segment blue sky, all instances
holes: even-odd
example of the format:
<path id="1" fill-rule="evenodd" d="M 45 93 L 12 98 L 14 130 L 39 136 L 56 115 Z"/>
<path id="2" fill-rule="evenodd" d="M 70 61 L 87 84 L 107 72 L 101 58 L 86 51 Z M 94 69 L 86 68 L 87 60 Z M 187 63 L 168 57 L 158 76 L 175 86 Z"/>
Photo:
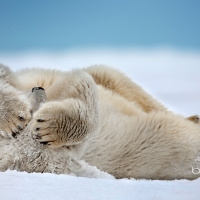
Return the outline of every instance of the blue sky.
<path id="1" fill-rule="evenodd" d="M 61 50 L 79 48 L 96 48 L 100 47 L 127 48 L 147 48 L 164 46 L 187 49 L 200 49 L 200 0 L 105 0 L 19 0 L 0 0 L 0 51 L 48 50 L 53 50 L 57 51 Z"/>

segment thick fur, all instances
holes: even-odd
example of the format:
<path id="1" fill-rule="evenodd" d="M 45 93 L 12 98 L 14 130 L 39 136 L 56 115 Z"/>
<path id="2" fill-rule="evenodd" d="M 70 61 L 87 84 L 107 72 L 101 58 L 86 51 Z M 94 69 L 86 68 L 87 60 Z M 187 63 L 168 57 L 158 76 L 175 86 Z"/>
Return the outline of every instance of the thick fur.
<path id="1" fill-rule="evenodd" d="M 114 69 L 103 66 L 95 66 L 80 70 L 75 70 L 71 72 L 64 72 L 40 69 L 29 69 L 20 71 L 14 74 L 6 67 L 1 65 L 0 83 L 1 87 L 0 95 L 1 101 L 5 101 L 5 96 L 9 100 L 5 106 L 1 105 L 0 126 L 2 130 L 0 142 L 0 170 L 13 169 L 31 172 L 74 173 L 81 176 L 85 173 L 84 166 L 80 160 L 81 159 L 85 160 L 89 165 L 97 166 L 100 170 L 105 171 L 113 175 L 117 178 L 132 178 L 159 179 L 194 179 L 200 176 L 200 173 L 194 173 L 194 169 L 200 169 L 200 129 L 198 116 L 194 116 L 187 118 L 180 116 L 168 111 L 162 104 L 155 100 L 140 87 L 120 72 Z M 21 100 L 22 93 L 26 94 L 35 86 L 45 88 L 47 101 L 35 100 L 34 93 L 26 97 L 25 94 Z M 17 114 L 10 115 L 7 120 L 9 122 L 16 118 L 21 120 L 19 113 L 23 113 L 23 121 L 25 125 L 30 119 L 30 113 L 33 112 L 32 118 L 26 128 L 17 122 L 11 127 L 10 123 L 5 123 L 2 113 L 10 113 L 8 107 Z M 21 106 L 15 107 L 11 98 L 18 99 Z M 12 137 L 15 132 L 18 127 L 17 138 L 7 139 Z M 40 105 L 39 109 L 34 104 Z M 15 79 L 9 79 L 11 75 Z"/>

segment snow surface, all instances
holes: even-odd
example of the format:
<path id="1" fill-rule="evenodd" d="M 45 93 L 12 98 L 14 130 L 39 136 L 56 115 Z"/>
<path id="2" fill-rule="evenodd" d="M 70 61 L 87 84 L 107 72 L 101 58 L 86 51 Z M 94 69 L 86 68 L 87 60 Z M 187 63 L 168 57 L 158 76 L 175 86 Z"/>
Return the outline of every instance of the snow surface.
<path id="1" fill-rule="evenodd" d="M 75 200 L 81 199 L 84 200 L 122 200 L 136 199 L 138 200 L 142 199 L 146 200 L 150 199 L 159 200 L 170 200 L 174 199 L 187 200 L 200 200 L 200 179 L 192 181 L 185 180 L 177 181 L 171 181 L 129 180 L 125 179 L 119 180 L 99 179 L 76 177 L 65 175 L 43 174 L 39 174 L 35 173 L 29 174 L 25 172 L 8 171 L 6 172 L 0 172 L 0 199 L 10 200 L 8 199 L 31 200 L 45 199 L 52 200 L 58 199 Z"/>
<path id="2" fill-rule="evenodd" d="M 90 50 L 70 51 L 58 53 L 52 52 L 30 52 L 14 54 L 0 54 L 0 62 L 9 66 L 14 70 L 21 69 L 27 67 L 40 67 L 65 70 L 84 67 L 95 64 L 104 64 L 118 68 L 122 71 L 165 105 L 175 112 L 183 115 L 188 116 L 200 113 L 200 93 L 199 89 L 200 81 L 200 52 L 184 51 L 168 49 L 140 50 L 122 50 L 103 49 L 99 50 Z M 0 172 L 0 199 L 11 200 L 18 199 L 22 200 L 33 199 L 72 199 L 76 200 L 81 199 L 104 199 L 102 200 L 111 199 L 136 199 L 173 200 L 177 199 L 188 200 L 200 200 L 200 179 L 192 181 L 184 180 L 165 181 L 137 180 L 122 179 L 122 180 L 103 179 L 85 178 L 66 175 L 45 174 L 35 173 L 29 174 L 25 172 L 7 171 L 5 172 Z M 94 173 L 99 173 L 98 169 L 94 168 Z"/>

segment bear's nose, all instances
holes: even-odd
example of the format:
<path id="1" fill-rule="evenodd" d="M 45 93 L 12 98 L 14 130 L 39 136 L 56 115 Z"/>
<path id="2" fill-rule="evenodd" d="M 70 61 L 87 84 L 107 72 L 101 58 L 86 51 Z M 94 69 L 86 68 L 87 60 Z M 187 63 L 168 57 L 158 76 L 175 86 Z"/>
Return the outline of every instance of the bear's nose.
<path id="1" fill-rule="evenodd" d="M 32 92 L 34 92 L 36 90 L 44 90 L 44 88 L 40 87 L 34 87 L 33 89 L 32 87 Z"/>

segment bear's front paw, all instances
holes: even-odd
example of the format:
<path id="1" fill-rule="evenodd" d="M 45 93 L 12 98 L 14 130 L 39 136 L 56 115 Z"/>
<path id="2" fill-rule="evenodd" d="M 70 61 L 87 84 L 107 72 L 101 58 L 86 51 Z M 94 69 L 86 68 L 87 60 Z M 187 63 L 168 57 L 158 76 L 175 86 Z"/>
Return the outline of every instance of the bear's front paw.
<path id="1" fill-rule="evenodd" d="M 34 113 L 33 118 L 32 128 L 33 134 L 33 138 L 37 140 L 41 143 L 51 148 L 62 147 L 65 143 L 64 134 L 62 130 L 63 126 L 65 126 L 65 118 L 63 115 L 63 110 L 64 108 L 61 103 L 57 102 L 50 102 L 43 104 L 40 109 L 36 112 Z"/>
<path id="2" fill-rule="evenodd" d="M 17 91 L 12 87 L 8 85 L 4 84 L 2 88 L 1 86 L 0 93 L 0 101 L 1 99 L 0 108 L 0 135 L 1 135 L 6 138 L 16 138 L 18 134 L 22 131 L 30 120 L 31 119 L 31 115 L 30 111 L 31 109 L 29 103 L 26 98 L 26 97 Z"/>
<path id="3" fill-rule="evenodd" d="M 87 134 L 89 129 L 87 121 L 84 117 L 84 108 L 82 111 L 82 105 L 78 102 L 69 100 L 67 103 L 59 102 L 49 102 L 42 105 L 38 111 L 34 113 L 33 118 L 32 129 L 33 133 L 33 137 L 41 143 L 46 145 L 51 148 L 57 148 L 66 145 L 72 145 L 80 143 L 84 139 Z"/>

